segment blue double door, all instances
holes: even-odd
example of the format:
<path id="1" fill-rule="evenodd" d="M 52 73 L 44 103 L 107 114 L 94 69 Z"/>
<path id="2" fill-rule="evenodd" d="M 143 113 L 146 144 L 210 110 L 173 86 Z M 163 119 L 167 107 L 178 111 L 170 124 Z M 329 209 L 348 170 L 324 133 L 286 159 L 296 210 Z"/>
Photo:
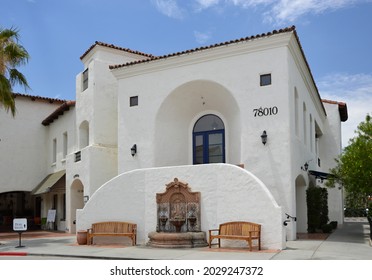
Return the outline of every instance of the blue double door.
<path id="1" fill-rule="evenodd" d="M 193 134 L 193 164 L 223 163 L 225 162 L 225 132 L 224 125 L 222 121 L 218 116 L 209 114 L 202 117 L 197 121 L 194 127 Z"/>

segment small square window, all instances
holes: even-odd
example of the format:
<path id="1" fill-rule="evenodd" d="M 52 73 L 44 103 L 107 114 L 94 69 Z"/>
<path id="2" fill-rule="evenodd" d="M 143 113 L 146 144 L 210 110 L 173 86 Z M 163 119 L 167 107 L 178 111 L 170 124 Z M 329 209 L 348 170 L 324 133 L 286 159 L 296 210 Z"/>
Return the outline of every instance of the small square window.
<path id="1" fill-rule="evenodd" d="M 260 75 L 260 86 L 264 86 L 271 85 L 271 74 L 264 74 Z"/>
<path id="2" fill-rule="evenodd" d="M 130 97 L 130 107 L 137 106 L 138 106 L 138 96 L 134 96 Z"/>

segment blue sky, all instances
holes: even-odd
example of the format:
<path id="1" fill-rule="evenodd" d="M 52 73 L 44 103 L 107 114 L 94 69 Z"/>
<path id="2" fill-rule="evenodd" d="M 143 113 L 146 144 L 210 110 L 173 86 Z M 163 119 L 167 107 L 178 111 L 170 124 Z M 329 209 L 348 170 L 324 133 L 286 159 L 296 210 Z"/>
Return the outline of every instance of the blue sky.
<path id="1" fill-rule="evenodd" d="M 75 76 L 84 69 L 79 58 L 96 40 L 156 55 L 162 55 L 263 33 L 293 25 L 295 25 L 304 51 L 322 98 L 345 102 L 348 106 L 349 120 L 343 124 L 343 145 L 347 145 L 349 139 L 354 136 L 354 131 L 359 123 L 364 120 L 367 113 L 372 113 L 372 0 L 132 0 L 0 0 L 0 26 L 6 28 L 14 26 L 20 29 L 21 43 L 31 55 L 31 61 L 20 70 L 26 75 L 31 87 L 29 94 L 65 99 L 75 99 Z M 17 92 L 25 93 L 23 89 L 16 88 Z"/>

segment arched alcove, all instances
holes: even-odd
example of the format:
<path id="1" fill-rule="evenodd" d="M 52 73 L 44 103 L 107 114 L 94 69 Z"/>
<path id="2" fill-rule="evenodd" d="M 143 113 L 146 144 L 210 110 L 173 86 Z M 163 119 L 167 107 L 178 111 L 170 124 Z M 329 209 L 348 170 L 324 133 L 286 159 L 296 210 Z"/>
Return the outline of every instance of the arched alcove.
<path id="1" fill-rule="evenodd" d="M 89 125 L 88 121 L 84 121 L 80 124 L 79 129 L 79 148 L 82 149 L 85 147 L 89 145 Z"/>
<path id="2" fill-rule="evenodd" d="M 306 191 L 307 187 L 305 179 L 302 175 L 298 175 L 295 181 L 296 193 L 296 215 L 297 219 L 296 223 L 297 227 L 297 232 L 307 232 L 307 212 L 306 195 Z"/>
<path id="3" fill-rule="evenodd" d="M 73 234 L 76 230 L 75 222 L 76 220 L 76 210 L 84 208 L 84 186 L 80 179 L 76 179 L 72 182 L 71 186 L 70 195 L 70 210 L 71 208 L 70 217 L 70 221 L 72 222 L 71 227 L 71 231 Z"/>
<path id="4" fill-rule="evenodd" d="M 223 120 L 225 127 L 226 162 L 236 164 L 240 162 L 240 149 L 241 145 L 240 140 L 241 129 L 240 110 L 238 104 L 233 95 L 227 88 L 217 82 L 205 80 L 194 80 L 181 85 L 176 88 L 165 98 L 156 115 L 154 152 L 155 166 L 166 166 L 185 165 L 193 163 L 193 129 L 197 120 L 204 115 L 211 114 L 215 115 Z"/>

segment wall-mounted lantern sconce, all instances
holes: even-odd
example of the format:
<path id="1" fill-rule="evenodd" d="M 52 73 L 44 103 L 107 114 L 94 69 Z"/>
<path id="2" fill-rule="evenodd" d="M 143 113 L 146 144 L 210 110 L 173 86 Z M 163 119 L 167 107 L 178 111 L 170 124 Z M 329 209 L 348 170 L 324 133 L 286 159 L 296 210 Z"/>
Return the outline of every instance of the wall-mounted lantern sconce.
<path id="1" fill-rule="evenodd" d="M 89 197 L 90 196 L 86 195 L 84 197 L 84 203 L 87 203 L 89 201 Z"/>
<path id="2" fill-rule="evenodd" d="M 135 156 L 137 152 L 137 147 L 135 143 L 131 148 L 131 154 L 133 158 Z"/>
<path id="3" fill-rule="evenodd" d="M 267 142 L 267 135 L 266 130 L 264 130 L 261 136 L 262 144 L 264 144 L 264 146 Z"/>
<path id="4" fill-rule="evenodd" d="M 305 171 L 307 171 L 309 166 L 310 165 L 306 162 L 302 167 L 301 165 L 301 169 Z"/>
<path id="5" fill-rule="evenodd" d="M 308 162 L 312 161 L 310 160 L 306 162 L 305 163 L 302 167 L 301 165 L 301 170 L 306 171 L 308 171 L 309 166 Z"/>

